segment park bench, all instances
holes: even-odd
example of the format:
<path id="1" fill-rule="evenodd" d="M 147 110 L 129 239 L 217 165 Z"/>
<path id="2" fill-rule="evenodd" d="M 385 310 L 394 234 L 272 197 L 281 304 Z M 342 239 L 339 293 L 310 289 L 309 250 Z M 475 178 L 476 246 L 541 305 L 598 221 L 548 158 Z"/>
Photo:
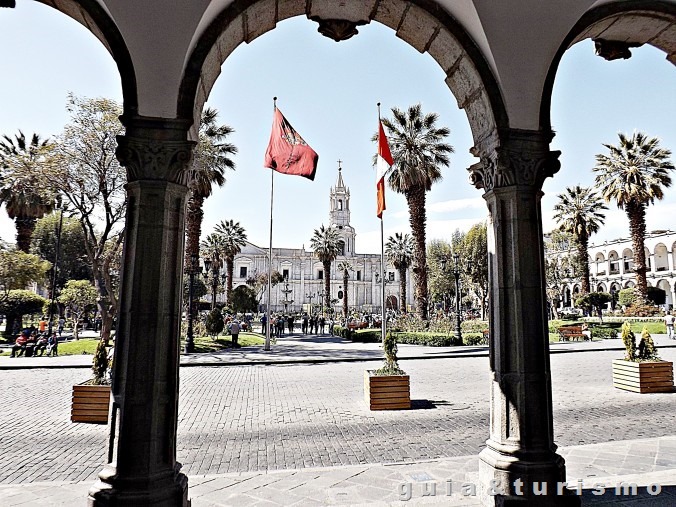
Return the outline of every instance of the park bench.
<path id="1" fill-rule="evenodd" d="M 561 326 L 558 331 L 559 335 L 559 341 L 569 341 L 572 339 L 577 340 L 581 339 L 585 340 L 589 337 L 583 333 L 582 327 L 581 325 L 573 326 Z"/>

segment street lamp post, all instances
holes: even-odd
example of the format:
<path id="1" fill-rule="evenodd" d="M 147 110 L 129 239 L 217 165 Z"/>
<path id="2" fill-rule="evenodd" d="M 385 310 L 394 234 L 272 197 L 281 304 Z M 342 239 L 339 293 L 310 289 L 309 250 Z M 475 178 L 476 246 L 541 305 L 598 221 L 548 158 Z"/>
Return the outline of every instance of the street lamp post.
<path id="1" fill-rule="evenodd" d="M 320 304 L 320 315 L 324 315 L 324 299 L 326 295 L 325 289 L 321 289 L 323 290 L 317 292 L 317 297 L 319 298 Z"/>
<path id="2" fill-rule="evenodd" d="M 454 264 L 453 267 L 453 273 L 455 280 L 456 304 L 456 339 L 458 344 L 462 344 L 461 319 L 461 305 L 460 282 L 460 267 L 459 254 L 454 252 L 453 257 Z M 446 271 L 447 259 L 441 259 L 442 271 Z"/>
<path id="3" fill-rule="evenodd" d="M 56 286 L 60 249 L 62 231 L 63 215 L 65 210 L 66 212 L 67 205 L 59 200 L 57 203 L 57 207 L 60 211 L 59 221 L 56 233 L 56 242 L 55 259 L 53 269 L 51 284 L 51 301 L 49 307 L 48 330 L 49 337 L 51 336 L 53 331 L 53 319 L 55 299 Z"/>
<path id="4" fill-rule="evenodd" d="M 284 295 L 284 299 L 282 302 L 284 306 L 284 311 L 285 315 L 287 313 L 287 309 L 289 304 L 293 304 L 294 301 L 288 299 L 288 294 L 289 294 L 294 291 L 290 288 L 289 290 L 288 278 L 285 278 L 285 288 L 280 291 L 285 294 Z"/>
<path id="5" fill-rule="evenodd" d="M 194 353 L 193 317 L 194 279 L 197 269 L 198 258 L 196 254 L 190 254 L 190 261 L 188 275 L 189 273 L 189 290 L 188 313 L 187 336 L 185 348 L 186 353 Z"/>

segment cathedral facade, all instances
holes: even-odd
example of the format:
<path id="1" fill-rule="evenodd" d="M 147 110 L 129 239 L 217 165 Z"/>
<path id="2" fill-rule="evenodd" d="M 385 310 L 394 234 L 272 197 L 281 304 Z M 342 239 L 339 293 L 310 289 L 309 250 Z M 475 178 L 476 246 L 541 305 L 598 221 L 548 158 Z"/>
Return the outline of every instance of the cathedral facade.
<path id="1" fill-rule="evenodd" d="M 330 190 L 329 225 L 337 228 L 343 241 L 343 252 L 331 263 L 330 281 L 332 307 L 338 314 L 342 314 L 343 302 L 339 295 L 347 296 L 350 312 L 381 313 L 383 283 L 376 274 L 381 273 L 381 257 L 380 253 L 366 254 L 356 252 L 356 232 L 350 223 L 350 189 L 345 185 L 340 166 L 336 183 Z M 303 248 L 272 248 L 272 270 L 280 273 L 286 279 L 272 288 L 270 299 L 266 290 L 261 294 L 259 310 L 264 312 L 269 302 L 271 311 L 278 312 L 323 311 L 324 267 L 313 251 Z M 268 271 L 268 249 L 248 243 L 234 259 L 233 287 L 245 284 L 252 278 Z M 397 270 L 385 259 L 385 289 L 386 307 L 397 310 L 402 308 L 399 291 L 400 279 Z M 343 273 L 337 268 L 341 261 L 348 261 L 352 267 L 347 288 L 343 287 Z M 413 305 L 412 277 L 410 268 L 407 274 L 407 309 Z"/>

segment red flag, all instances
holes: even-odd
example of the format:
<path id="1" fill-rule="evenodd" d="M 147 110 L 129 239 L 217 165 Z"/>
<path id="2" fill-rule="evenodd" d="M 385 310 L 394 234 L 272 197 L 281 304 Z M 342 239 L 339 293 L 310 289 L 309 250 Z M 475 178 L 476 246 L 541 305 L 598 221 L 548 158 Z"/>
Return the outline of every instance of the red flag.
<path id="1" fill-rule="evenodd" d="M 279 109 L 275 108 L 271 134 L 265 157 L 264 166 L 285 174 L 299 175 L 314 181 L 318 160 L 318 154 L 309 146 L 284 117 Z"/>
<path id="2" fill-rule="evenodd" d="M 387 139 L 381 122 L 379 120 L 378 148 L 376 165 L 377 189 L 377 217 L 382 219 L 382 212 L 386 209 L 385 202 L 385 177 L 393 164 L 393 160 Z"/>

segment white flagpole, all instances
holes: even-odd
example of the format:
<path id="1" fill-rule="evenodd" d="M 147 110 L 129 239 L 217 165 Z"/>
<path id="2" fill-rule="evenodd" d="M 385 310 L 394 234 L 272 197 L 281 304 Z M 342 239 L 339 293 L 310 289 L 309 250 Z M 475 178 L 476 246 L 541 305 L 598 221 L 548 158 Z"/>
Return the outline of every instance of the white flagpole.
<path id="1" fill-rule="evenodd" d="M 271 173 L 270 222 L 269 240 L 268 287 L 267 289 L 268 297 L 266 309 L 266 321 L 265 340 L 264 351 L 271 351 L 270 341 L 271 343 L 271 314 L 270 310 L 272 297 L 271 293 L 272 259 L 273 224 L 273 207 L 274 185 L 274 169 L 270 169 Z M 273 101 L 274 107 L 273 111 L 276 110 L 276 103 L 277 97 L 273 97 Z"/>
<path id="2" fill-rule="evenodd" d="M 381 317 L 382 321 L 381 332 L 382 343 L 384 343 L 386 335 L 386 316 L 385 305 L 386 301 L 385 294 L 385 267 L 384 244 L 384 229 L 382 216 L 380 220 L 381 236 L 381 278 L 382 282 L 381 293 L 381 311 L 382 315 Z"/>
<path id="3" fill-rule="evenodd" d="M 382 281 L 381 290 L 381 342 L 384 344 L 386 336 L 386 312 L 385 305 L 386 301 L 385 294 L 385 267 L 384 244 L 384 229 L 382 213 L 381 214 L 380 221 L 381 243 L 381 283 Z M 381 120 L 380 109 L 380 103 L 377 103 L 378 111 L 379 133 L 380 131 L 380 124 Z M 380 139 L 378 139 L 378 143 L 380 143 Z"/>

